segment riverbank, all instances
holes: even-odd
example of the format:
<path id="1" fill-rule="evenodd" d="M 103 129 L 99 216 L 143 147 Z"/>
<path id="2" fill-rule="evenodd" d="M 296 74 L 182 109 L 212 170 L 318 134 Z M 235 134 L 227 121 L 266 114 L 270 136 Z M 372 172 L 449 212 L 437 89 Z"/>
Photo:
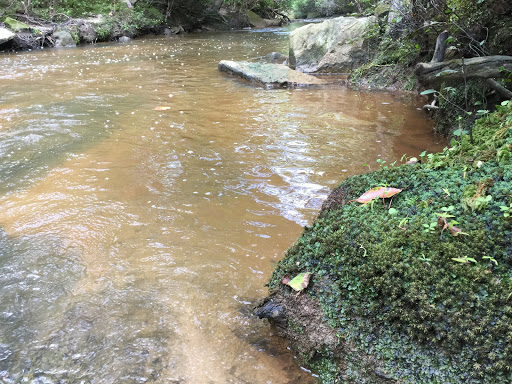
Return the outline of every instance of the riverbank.
<path id="1" fill-rule="evenodd" d="M 0 51 L 22 51 L 55 47 L 71 47 L 81 44 L 92 44 L 100 42 L 113 41 L 125 42 L 136 37 L 147 34 L 165 35 L 171 37 L 187 32 L 199 32 L 217 29 L 229 29 L 229 23 L 212 16 L 194 19 L 190 17 L 167 20 L 158 10 L 154 9 L 141 11 L 126 8 L 114 13 L 75 18 L 64 15 L 60 15 L 52 20 L 18 14 L 5 18 L 0 27 L 4 29 L 5 33 L 11 33 L 10 38 L 0 43 Z"/>
<path id="2" fill-rule="evenodd" d="M 496 112 L 476 122 L 473 133 L 473 144 L 468 134 L 440 153 L 422 156 L 419 163 L 399 165 L 381 163 L 381 170 L 348 178 L 330 194 L 314 224 L 307 228 L 276 268 L 269 283 L 271 294 L 260 306 L 259 316 L 270 318 L 282 336 L 286 336 L 310 368 L 319 374 L 323 383 L 352 382 L 403 382 L 506 383 L 511 381 L 512 289 L 512 231 L 510 186 L 512 182 L 512 102 L 505 102 Z M 354 200 L 370 189 L 380 186 L 401 189 L 393 198 L 375 199 L 364 205 Z M 283 283 L 283 278 L 306 272 L 313 274 L 309 284 L 300 295 Z"/>
<path id="3" fill-rule="evenodd" d="M 233 7 L 217 10 L 200 7 L 198 3 L 190 5 L 191 9 L 179 7 L 171 12 L 169 8 L 164 12 L 148 4 L 137 4 L 137 6 L 129 8 L 123 5 L 116 6 L 108 12 L 110 8 L 102 9 L 103 13 L 93 14 L 83 11 L 72 13 L 50 13 L 49 9 L 34 11 L 29 14 L 20 12 L 12 12 L 1 18 L 0 27 L 0 51 L 23 51 L 53 47 L 71 47 L 81 44 L 91 44 L 110 41 L 126 42 L 141 35 L 152 34 L 172 37 L 189 32 L 199 33 L 204 31 L 240 29 L 253 27 L 262 28 L 269 26 L 280 26 L 285 20 L 283 15 L 276 19 L 265 19 L 260 17 L 253 12 Z"/>
<path id="4" fill-rule="evenodd" d="M 458 12 L 457 26 L 450 25 L 454 19 L 443 19 L 442 11 L 422 9 L 420 3 L 410 15 L 403 11 L 395 20 L 390 8 L 374 12 L 375 20 L 359 40 L 347 39 L 352 46 L 359 45 L 367 56 L 363 64 L 349 68 L 351 87 L 421 92 L 430 97 L 424 108 L 435 120 L 436 130 L 451 138 L 450 146 L 438 153 L 421 153 L 417 158 L 403 157 L 401 163 L 378 160 L 380 170 L 348 178 L 333 190 L 312 226 L 308 227 L 279 263 L 268 284 L 271 293 L 256 307 L 255 314 L 270 321 L 280 336 L 287 338 L 306 366 L 319 375 L 322 383 L 368 382 L 373 383 L 508 383 L 512 381 L 512 327 L 512 220 L 512 155 L 512 103 L 507 96 L 507 70 L 502 69 L 497 80 L 469 77 L 464 66 L 467 57 L 507 54 L 509 45 L 501 38 L 511 21 L 502 7 L 485 7 L 471 16 L 472 30 L 461 33 L 460 26 L 470 20 L 467 9 L 447 9 L 446 13 Z M 441 63 L 446 59 L 462 66 L 461 75 L 454 81 L 444 81 L 444 75 L 458 73 L 453 69 L 439 72 L 435 79 L 427 81 L 416 68 L 432 66 L 431 61 Z M 315 71 L 333 57 L 337 48 L 323 47 L 326 54 L 321 60 L 307 56 L 301 65 Z M 340 61 L 323 66 L 327 69 L 341 67 Z M 486 28 L 491 32 L 486 38 L 479 35 Z M 441 28 L 451 28 L 453 36 Z"/>

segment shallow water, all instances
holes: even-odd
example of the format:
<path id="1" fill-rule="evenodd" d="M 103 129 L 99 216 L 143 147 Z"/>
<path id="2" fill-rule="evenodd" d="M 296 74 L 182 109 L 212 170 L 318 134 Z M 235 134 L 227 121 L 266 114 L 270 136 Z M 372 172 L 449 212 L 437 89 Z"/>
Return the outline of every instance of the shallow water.
<path id="1" fill-rule="evenodd" d="M 323 88 L 273 89 L 258 88 L 216 71 L 218 60 L 253 58 L 274 51 L 287 51 L 286 30 L 255 32 L 197 34 L 173 39 L 157 37 L 137 40 L 127 45 L 105 44 L 65 50 L 49 50 L 0 56 L 0 378 L 2 382 L 61 383 L 279 383 L 314 382 L 313 376 L 299 367 L 284 341 L 273 336 L 268 324 L 249 315 L 255 302 L 266 294 L 265 285 L 276 262 L 300 234 L 303 225 L 311 222 L 330 190 L 344 178 L 366 170 L 364 162 L 377 169 L 376 159 L 390 161 L 440 147 L 416 101 L 386 93 L 358 93 L 337 84 Z M 157 105 L 171 108 L 155 112 Z"/>

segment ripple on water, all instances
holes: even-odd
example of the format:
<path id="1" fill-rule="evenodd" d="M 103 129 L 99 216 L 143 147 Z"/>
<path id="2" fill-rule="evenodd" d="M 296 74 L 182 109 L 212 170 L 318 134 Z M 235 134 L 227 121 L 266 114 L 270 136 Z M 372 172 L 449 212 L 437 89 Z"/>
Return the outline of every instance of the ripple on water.
<path id="1" fill-rule="evenodd" d="M 287 29 L 232 33 L 192 34 L 179 39 L 156 38 L 140 39 L 128 45 L 102 44 L 69 50 L 45 50 L 32 53 L 0 56 L 0 66 L 10 69 L 0 85 L 0 347 L 0 377 L 7 382 L 73 382 L 291 383 L 312 381 L 312 373 L 301 370 L 283 341 L 274 337 L 267 324 L 251 317 L 251 307 L 266 294 L 265 285 L 276 262 L 318 211 L 323 200 L 342 178 L 366 170 L 362 163 L 374 163 L 378 157 L 389 161 L 434 147 L 435 139 L 414 103 L 402 103 L 395 95 L 356 93 L 338 86 L 310 89 L 263 89 L 219 73 L 216 64 L 222 59 L 248 59 L 276 51 L 287 51 Z M 170 106 L 169 110 L 155 111 L 156 106 Z"/>

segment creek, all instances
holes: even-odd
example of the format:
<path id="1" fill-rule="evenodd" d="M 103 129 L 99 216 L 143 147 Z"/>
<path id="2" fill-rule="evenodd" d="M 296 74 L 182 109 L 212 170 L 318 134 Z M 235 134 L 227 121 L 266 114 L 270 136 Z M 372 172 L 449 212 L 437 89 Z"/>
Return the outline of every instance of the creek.
<path id="1" fill-rule="evenodd" d="M 0 377 L 2 382 L 57 383 L 314 383 L 313 375 L 300 368 L 285 342 L 273 335 L 267 323 L 250 316 L 253 305 L 267 293 L 264 286 L 278 260 L 300 234 L 304 225 L 311 223 L 330 190 L 350 175 L 378 168 L 377 158 L 392 163 L 404 154 L 417 155 L 424 150 L 438 150 L 441 139 L 433 135 L 431 123 L 425 119 L 418 100 L 404 95 L 350 91 L 339 83 L 320 88 L 264 89 L 218 72 L 217 63 L 222 59 L 243 60 L 287 49 L 287 29 L 223 33 L 192 34 L 179 38 L 150 37 L 122 45 L 114 43 L 58 50 L 0 55 Z"/>

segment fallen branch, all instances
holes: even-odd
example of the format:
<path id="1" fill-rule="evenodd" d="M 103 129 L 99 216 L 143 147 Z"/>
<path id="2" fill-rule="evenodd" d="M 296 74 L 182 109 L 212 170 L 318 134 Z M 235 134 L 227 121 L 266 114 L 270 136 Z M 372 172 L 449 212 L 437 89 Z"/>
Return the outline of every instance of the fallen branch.
<path id="1" fill-rule="evenodd" d="M 415 73 L 418 79 L 422 83 L 438 83 L 446 81 L 481 78 L 485 79 L 492 78 L 507 78 L 512 72 L 512 56 L 487 56 L 460 60 L 453 60 L 445 62 L 435 63 L 418 63 L 415 69 Z"/>
<path id="2" fill-rule="evenodd" d="M 438 98 L 437 93 L 436 95 L 435 93 L 434 98 L 431 103 L 431 104 L 424 105 L 423 108 L 424 109 L 430 111 L 437 110 L 440 108 L 435 104 L 437 104 Z"/>
<path id="3" fill-rule="evenodd" d="M 487 82 L 491 88 L 503 97 L 507 99 L 512 99 L 512 91 L 509 90 L 496 81 L 492 79 L 487 79 Z"/>

